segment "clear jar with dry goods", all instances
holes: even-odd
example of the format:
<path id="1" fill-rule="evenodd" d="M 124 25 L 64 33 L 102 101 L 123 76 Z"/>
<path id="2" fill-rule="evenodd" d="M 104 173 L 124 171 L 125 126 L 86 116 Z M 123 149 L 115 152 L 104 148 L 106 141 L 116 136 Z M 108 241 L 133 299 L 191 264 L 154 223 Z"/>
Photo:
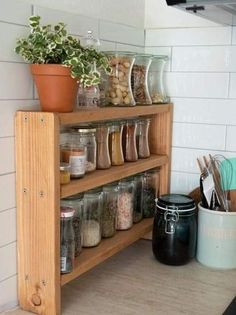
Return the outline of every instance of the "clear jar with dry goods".
<path id="1" fill-rule="evenodd" d="M 110 124 L 106 122 L 102 122 L 95 124 L 96 126 L 96 132 L 97 152 L 97 169 L 107 169 L 111 167 L 111 161 L 109 151 L 109 138 Z"/>
<path id="2" fill-rule="evenodd" d="M 150 157 L 149 138 L 149 130 L 151 118 L 144 118 L 143 119 L 139 119 L 137 123 L 136 140 L 136 145 L 139 159 L 140 158 L 146 158 Z"/>
<path id="3" fill-rule="evenodd" d="M 155 212 L 156 206 L 155 200 L 157 197 L 159 193 L 159 169 L 152 169 L 145 172 L 144 171 L 143 184 L 143 216 L 144 218 L 148 218 L 153 217 Z"/>
<path id="4" fill-rule="evenodd" d="M 143 177 L 144 177 L 143 173 L 140 173 L 133 176 L 134 188 L 134 201 L 133 218 L 133 222 L 136 223 L 141 221 L 143 217 Z"/>
<path id="5" fill-rule="evenodd" d="M 69 163 L 61 162 L 60 165 L 60 184 L 68 184 L 70 181 L 70 165 Z"/>
<path id="6" fill-rule="evenodd" d="M 119 106 L 135 106 L 135 101 L 132 93 L 131 84 L 131 72 L 132 68 L 135 58 L 135 54 L 130 52 L 104 52 L 107 56 L 112 70 L 110 75 L 107 77 L 107 81 L 105 89 L 106 105 Z"/>
<path id="7" fill-rule="evenodd" d="M 77 133 L 79 142 L 84 146 L 86 147 L 86 156 L 85 173 L 90 172 L 96 170 L 96 129 L 91 127 L 88 125 L 83 125 L 85 126 L 80 126 L 74 127 L 71 129 L 71 133 Z"/>
<path id="8" fill-rule="evenodd" d="M 61 202 L 61 207 L 69 207 L 73 208 L 74 212 L 73 220 L 73 224 L 75 243 L 75 257 L 76 257 L 81 253 L 82 247 L 82 225 L 83 205 L 83 194 L 78 194 L 65 198 L 61 199 L 60 204 Z"/>
<path id="9" fill-rule="evenodd" d="M 117 210 L 116 225 L 116 229 L 119 230 L 126 230 L 132 227 L 133 223 L 133 219 L 134 199 L 134 184 L 132 179 L 130 178 L 126 178 L 119 181 L 118 205 Z"/>
<path id="10" fill-rule="evenodd" d="M 149 70 L 152 60 L 152 55 L 144 54 L 140 54 L 136 55 L 134 64 L 132 70 L 132 74 L 131 79 L 133 95 L 135 100 L 136 104 L 152 104 L 152 100 L 149 92 L 148 81 L 148 76 Z"/>
<path id="11" fill-rule="evenodd" d="M 131 120 L 127 120 L 124 124 L 122 136 L 122 147 L 125 161 L 132 162 L 136 161 L 138 160 L 138 156 L 136 144 L 136 135 L 137 123 L 137 119 L 133 119 Z"/>
<path id="12" fill-rule="evenodd" d="M 92 247 L 96 246 L 100 243 L 101 239 L 101 219 L 103 203 L 103 195 L 101 189 L 91 189 L 93 190 L 86 191 L 84 194 L 84 203 L 83 216 L 82 233 L 83 247 Z"/>
<path id="13" fill-rule="evenodd" d="M 156 104 L 157 103 L 165 103 L 169 102 L 169 98 L 167 95 L 165 88 L 164 74 L 164 70 L 166 63 L 168 60 L 168 56 L 164 56 L 158 55 L 160 56 L 154 56 L 149 70 L 148 81 L 150 96 L 151 94 L 152 103 Z"/>
<path id="14" fill-rule="evenodd" d="M 113 121 L 111 124 L 110 128 L 109 137 L 109 148 L 111 163 L 113 165 L 120 165 L 124 164 L 124 158 L 122 146 L 122 138 L 123 126 L 124 122 L 122 121 Z"/>
<path id="15" fill-rule="evenodd" d="M 115 183 L 108 184 L 104 186 L 103 187 L 103 201 L 102 222 L 102 237 L 106 238 L 114 236 L 114 235 L 116 231 L 116 218 L 118 203 L 118 185 L 115 181 Z"/>
<path id="16" fill-rule="evenodd" d="M 72 271 L 73 271 L 74 264 L 75 250 L 75 238 L 74 234 L 73 223 L 74 209 L 71 207 L 61 207 L 61 211 L 60 218 L 61 216 L 60 225 L 60 237 L 61 235 L 60 244 L 60 266 L 61 273 L 68 273 Z"/>

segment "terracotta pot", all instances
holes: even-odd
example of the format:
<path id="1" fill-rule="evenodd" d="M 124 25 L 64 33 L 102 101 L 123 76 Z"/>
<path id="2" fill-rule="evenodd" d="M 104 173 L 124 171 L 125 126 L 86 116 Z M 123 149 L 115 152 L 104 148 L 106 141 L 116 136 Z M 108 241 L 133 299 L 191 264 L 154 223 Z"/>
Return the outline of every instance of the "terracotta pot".
<path id="1" fill-rule="evenodd" d="M 37 89 L 40 101 L 40 104 L 42 111 L 55 112 L 72 112 L 75 105 L 78 85 L 77 80 L 72 78 L 70 74 L 70 68 L 61 65 L 53 64 L 31 64 L 30 66 L 31 70 Z"/>

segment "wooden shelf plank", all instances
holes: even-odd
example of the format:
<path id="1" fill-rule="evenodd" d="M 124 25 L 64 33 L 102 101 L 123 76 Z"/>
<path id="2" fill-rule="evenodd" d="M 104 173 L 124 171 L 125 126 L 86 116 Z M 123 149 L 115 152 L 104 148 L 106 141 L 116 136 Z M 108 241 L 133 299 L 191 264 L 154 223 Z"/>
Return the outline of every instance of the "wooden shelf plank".
<path id="1" fill-rule="evenodd" d="M 61 125 L 65 125 L 76 124 L 83 122 L 92 122 L 101 120 L 105 120 L 123 118 L 127 118 L 142 115 L 147 115 L 158 114 L 169 111 L 172 104 L 161 104 L 159 105 L 148 105 L 129 107 L 106 107 L 89 110 L 80 110 L 76 112 L 68 113 L 59 113 L 57 114 L 59 118 Z"/>
<path id="2" fill-rule="evenodd" d="M 79 276 L 118 252 L 123 249 L 130 245 L 152 230 L 153 220 L 152 218 L 150 219 L 144 219 L 139 223 L 135 224 L 130 230 L 117 232 L 115 236 L 111 238 L 107 239 L 103 239 L 101 243 L 97 247 L 84 249 L 80 255 L 76 260 L 74 269 L 71 273 L 67 274 L 61 275 L 61 286 L 62 286 Z"/>
<path id="3" fill-rule="evenodd" d="M 165 155 L 151 155 L 151 157 L 147 159 L 141 159 L 135 162 L 130 162 L 123 164 L 125 165 L 111 167 L 110 169 L 102 170 L 97 170 L 90 174 L 86 174 L 84 178 L 73 180 L 68 184 L 61 186 L 61 198 L 63 198 L 103 185 L 120 179 L 143 171 L 148 169 L 161 166 L 166 164 L 169 158 Z"/>

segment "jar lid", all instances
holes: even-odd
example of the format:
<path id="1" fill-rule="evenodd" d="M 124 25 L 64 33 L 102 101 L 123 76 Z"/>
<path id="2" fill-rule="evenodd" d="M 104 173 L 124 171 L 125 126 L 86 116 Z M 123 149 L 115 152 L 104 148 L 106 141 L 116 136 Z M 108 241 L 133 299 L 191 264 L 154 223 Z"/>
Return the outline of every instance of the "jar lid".
<path id="1" fill-rule="evenodd" d="M 60 165 L 60 171 L 70 171 L 70 164 L 65 162 L 61 162 Z"/>
<path id="2" fill-rule="evenodd" d="M 84 134 L 89 133 L 95 133 L 96 131 L 96 129 L 94 128 L 85 127 L 77 126 L 79 127 L 75 127 L 71 128 L 71 132 L 86 133 Z"/>
<path id="3" fill-rule="evenodd" d="M 66 207 L 62 206 L 63 207 L 60 207 L 61 212 L 60 215 L 61 218 L 68 218 L 73 217 L 73 216 L 75 212 L 74 208 L 70 207 Z"/>
<path id="4" fill-rule="evenodd" d="M 170 210 L 186 212 L 187 211 L 191 211 L 195 209 L 196 208 L 194 200 L 189 196 L 188 195 L 178 194 L 167 194 L 160 196 L 157 200 L 157 207 L 158 207 L 165 210 Z"/>

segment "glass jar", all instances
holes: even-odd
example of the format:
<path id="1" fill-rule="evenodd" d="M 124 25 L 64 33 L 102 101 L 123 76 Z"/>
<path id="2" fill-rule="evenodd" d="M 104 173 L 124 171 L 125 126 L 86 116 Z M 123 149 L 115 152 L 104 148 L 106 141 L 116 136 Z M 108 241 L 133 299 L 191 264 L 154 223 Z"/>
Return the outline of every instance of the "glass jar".
<path id="1" fill-rule="evenodd" d="M 74 212 L 73 220 L 73 224 L 75 243 L 75 257 L 76 257 L 81 253 L 82 247 L 82 224 L 83 204 L 83 194 L 78 194 L 65 198 L 61 199 L 60 204 L 61 202 L 61 207 L 69 207 L 73 208 Z"/>
<path id="2" fill-rule="evenodd" d="M 156 104 L 157 103 L 165 103 L 169 102 L 169 98 L 166 93 L 165 89 L 164 78 L 164 68 L 168 60 L 168 56 L 163 56 L 159 55 L 161 56 L 154 56 L 149 70 L 149 76 L 148 81 L 149 89 L 152 101 L 152 103 Z"/>
<path id="3" fill-rule="evenodd" d="M 118 202 L 118 187 L 117 183 L 112 183 L 104 186 L 103 187 L 103 201 L 102 222 L 102 237 L 106 238 L 114 236 L 114 235 L 116 231 L 116 218 Z"/>
<path id="4" fill-rule="evenodd" d="M 68 184 L 70 181 L 70 165 L 69 163 L 61 162 L 60 165 L 60 184 Z"/>
<path id="5" fill-rule="evenodd" d="M 61 215 L 60 226 L 60 233 L 61 237 L 60 244 L 60 257 L 61 273 L 68 273 L 72 271 L 74 266 L 75 248 L 75 239 L 73 227 L 72 222 L 73 222 L 74 210 L 72 207 L 61 207 L 61 212 L 60 217 Z"/>
<path id="6" fill-rule="evenodd" d="M 133 219 L 134 197 L 134 185 L 132 180 L 128 178 L 127 179 L 123 179 L 119 181 L 118 188 L 119 186 L 118 199 L 117 215 L 116 220 L 116 229 L 119 230 L 126 230 L 132 227 L 133 223 Z"/>
<path id="7" fill-rule="evenodd" d="M 145 218 L 149 218 L 154 216 L 156 206 L 155 204 L 155 200 L 158 195 L 159 191 L 159 169 L 152 169 L 145 172 L 144 171 L 143 184 L 143 217 Z"/>
<path id="8" fill-rule="evenodd" d="M 135 100 L 136 104 L 152 104 L 152 100 L 150 96 L 148 84 L 148 76 L 149 70 L 152 60 L 152 55 L 144 54 L 138 54 L 137 56 L 136 54 L 134 65 L 133 65 L 131 78 L 133 95 Z"/>
<path id="9" fill-rule="evenodd" d="M 144 177 L 143 173 L 141 173 L 133 176 L 134 186 L 134 201 L 133 218 L 133 222 L 136 223 L 141 221 L 143 217 L 143 177 Z"/>
<path id="10" fill-rule="evenodd" d="M 138 121 L 137 125 L 136 138 L 136 145 L 138 154 L 138 158 L 146 158 L 150 157 L 149 140 L 149 130 L 151 118 L 144 118 L 139 120 Z"/>
<path id="11" fill-rule="evenodd" d="M 80 86 L 79 86 L 77 94 L 77 108 L 79 109 L 88 108 L 92 109 L 100 106 L 100 90 L 98 85 L 93 85 L 89 87 L 83 87 L 82 85 Z"/>
<path id="12" fill-rule="evenodd" d="M 109 150 L 111 162 L 112 165 L 120 165 L 124 164 L 124 159 L 122 147 L 122 136 L 123 126 L 124 122 L 120 121 L 113 121 L 111 124 L 110 128 L 109 137 Z"/>
<path id="13" fill-rule="evenodd" d="M 110 124 L 109 124 L 105 122 L 101 122 L 96 125 L 96 131 L 97 151 L 97 169 L 107 169 L 111 167 L 111 161 L 109 151 L 109 136 Z"/>
<path id="14" fill-rule="evenodd" d="M 106 101 L 106 105 L 119 106 L 135 106 L 135 101 L 133 97 L 131 86 L 131 72 L 132 68 L 135 58 L 135 54 L 130 52 L 104 52 L 107 56 L 112 70 L 111 74 L 107 77 L 107 81 L 105 91 Z"/>
<path id="15" fill-rule="evenodd" d="M 132 162 L 137 161 L 138 157 L 137 149 L 136 144 L 136 137 L 137 121 L 136 119 L 132 119 L 125 122 L 124 124 L 122 136 L 122 147 L 125 161 Z"/>
<path id="16" fill-rule="evenodd" d="M 65 162 L 70 164 L 70 170 L 71 178 L 79 178 L 83 177 L 85 173 L 86 159 L 86 147 L 80 143 L 80 139 L 78 134 L 76 133 L 70 133 L 70 135 L 68 138 L 67 143 L 61 145 L 61 156 L 62 162 Z"/>
<path id="17" fill-rule="evenodd" d="M 84 194 L 84 201 L 83 218 L 82 233 L 83 247 L 92 247 L 96 246 L 100 243 L 101 239 L 101 219 L 103 203 L 103 197 L 102 193 L 100 189 L 91 189 L 93 190 L 86 191 Z"/>
<path id="18" fill-rule="evenodd" d="M 96 170 L 96 146 L 97 148 L 96 141 L 96 129 L 92 128 L 88 125 L 84 126 L 80 126 L 74 127 L 71 129 L 71 133 L 77 133 L 80 144 L 81 144 L 86 147 L 86 154 L 85 173 L 90 172 Z"/>

